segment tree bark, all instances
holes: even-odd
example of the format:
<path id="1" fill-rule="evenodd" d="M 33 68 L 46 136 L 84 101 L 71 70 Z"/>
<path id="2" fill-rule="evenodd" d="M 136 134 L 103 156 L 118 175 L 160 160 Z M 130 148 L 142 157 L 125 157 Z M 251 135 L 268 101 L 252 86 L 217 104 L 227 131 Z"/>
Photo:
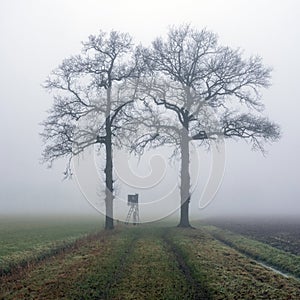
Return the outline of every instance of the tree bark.
<path id="1" fill-rule="evenodd" d="M 181 185 L 180 187 L 181 201 L 180 222 L 178 226 L 179 227 L 191 227 L 190 223 L 189 222 L 189 214 L 190 192 L 190 184 L 189 161 L 189 143 L 188 130 L 188 125 L 186 125 L 187 128 L 183 128 L 182 130 L 180 146 L 181 154 L 181 174 L 180 172 L 181 180 Z"/>
<path id="2" fill-rule="evenodd" d="M 111 138 L 111 134 L 106 136 L 106 165 L 105 169 L 106 179 L 105 177 L 106 183 L 105 196 L 106 212 L 105 229 L 112 229 L 114 228 L 113 215 L 113 175 L 112 166 L 113 168 L 112 161 L 112 149 Z"/>
<path id="3" fill-rule="evenodd" d="M 105 183 L 106 181 L 105 198 L 106 210 L 105 229 L 114 229 L 113 210 L 113 171 L 112 148 L 112 141 L 111 122 L 111 118 L 110 114 L 111 108 L 111 90 L 110 86 L 107 90 L 107 97 L 106 120 L 106 136 L 105 141 L 106 159 L 105 176 L 106 174 Z"/>

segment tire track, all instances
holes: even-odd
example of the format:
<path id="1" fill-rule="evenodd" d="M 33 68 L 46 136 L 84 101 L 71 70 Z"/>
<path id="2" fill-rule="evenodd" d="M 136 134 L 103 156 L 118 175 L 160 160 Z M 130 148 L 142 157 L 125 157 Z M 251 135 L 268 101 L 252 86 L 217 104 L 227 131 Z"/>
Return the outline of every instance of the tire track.
<path id="1" fill-rule="evenodd" d="M 130 264 L 130 259 L 132 255 L 134 247 L 140 238 L 141 237 L 141 233 L 135 230 L 134 235 L 134 236 L 122 255 L 120 256 L 118 264 L 119 267 L 110 275 L 110 278 L 112 278 L 102 292 L 99 299 L 111 300 L 111 291 L 113 287 L 118 285 L 118 284 L 123 278 L 127 273 L 126 272 Z"/>
<path id="2" fill-rule="evenodd" d="M 209 291 L 207 287 L 196 278 L 193 275 L 193 273 L 191 269 L 186 262 L 185 259 L 180 251 L 176 246 L 172 240 L 168 237 L 167 231 L 165 231 L 162 235 L 161 239 L 162 238 L 165 244 L 168 251 L 172 254 L 176 261 L 180 270 L 184 276 L 187 282 L 190 287 L 190 289 L 186 299 L 203 300 L 207 300 L 212 299 L 212 298 Z"/>
<path id="3" fill-rule="evenodd" d="M 122 271 L 117 280 L 113 281 L 111 298 L 107 297 L 106 299 L 170 299 L 174 300 L 193 299 L 211 299 L 205 295 L 202 295 L 202 289 L 195 289 L 196 281 L 194 282 L 189 271 L 183 272 L 187 270 L 186 264 L 182 261 L 178 262 L 178 256 L 174 256 L 174 252 L 163 237 L 164 230 L 160 228 L 152 229 L 144 228 L 132 247 L 132 255 L 127 256 L 125 264 L 122 267 Z"/>

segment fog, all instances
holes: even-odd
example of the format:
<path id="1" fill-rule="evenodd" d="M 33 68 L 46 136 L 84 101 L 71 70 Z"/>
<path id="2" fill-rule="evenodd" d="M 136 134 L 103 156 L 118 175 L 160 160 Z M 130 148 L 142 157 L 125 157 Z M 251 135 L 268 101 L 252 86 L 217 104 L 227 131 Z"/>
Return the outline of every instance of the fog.
<path id="1" fill-rule="evenodd" d="M 199 29 L 206 28 L 217 33 L 221 44 L 243 49 L 246 55 L 257 54 L 262 56 L 265 64 L 273 67 L 272 86 L 263 92 L 263 99 L 268 117 L 280 125 L 282 130 L 282 137 L 279 142 L 266 147 L 268 153 L 265 157 L 261 153 L 251 151 L 251 147 L 244 142 L 226 142 L 226 167 L 221 186 L 213 200 L 205 209 L 199 209 L 199 199 L 203 189 L 209 169 L 210 154 L 201 150 L 203 171 L 199 177 L 199 185 L 192 194 L 191 211 L 193 218 L 221 215 L 245 215 L 249 214 L 266 215 L 300 215 L 300 192 L 299 175 L 300 159 L 298 153 L 300 147 L 299 124 L 300 93 L 299 89 L 300 47 L 299 1 L 254 0 L 244 1 L 237 0 L 177 1 L 106 1 L 28 0 L 22 1 L 13 0 L 0 2 L 0 35 L 1 39 L 0 58 L 1 105 L 0 134 L 1 138 L 0 173 L 0 215 L 11 214 L 94 214 L 98 212 L 87 202 L 75 180 L 62 180 L 65 162 L 61 159 L 50 169 L 40 163 L 42 148 L 42 141 L 39 135 L 43 128 L 38 124 L 44 120 L 53 98 L 41 86 L 48 74 L 68 56 L 79 53 L 82 42 L 91 34 L 96 34 L 101 29 L 107 31 L 113 29 L 131 33 L 136 43 L 149 44 L 155 37 L 164 35 L 170 25 L 188 23 Z M 125 199 L 128 193 L 134 193 L 134 189 L 122 188 L 122 182 L 117 183 L 118 196 Z M 145 189 L 141 194 L 141 198 L 158 197 Z M 142 171 L 147 170 L 147 166 L 141 167 L 150 160 L 142 159 L 140 164 Z M 163 203 L 163 208 L 168 207 L 169 203 Z M 162 191 L 170 189 L 163 186 Z"/>

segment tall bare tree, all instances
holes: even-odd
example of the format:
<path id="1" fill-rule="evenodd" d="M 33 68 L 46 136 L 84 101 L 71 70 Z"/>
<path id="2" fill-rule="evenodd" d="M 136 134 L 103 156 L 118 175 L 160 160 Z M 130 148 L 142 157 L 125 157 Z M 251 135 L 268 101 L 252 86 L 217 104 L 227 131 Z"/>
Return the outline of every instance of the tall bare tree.
<path id="1" fill-rule="evenodd" d="M 105 181 L 106 189 L 105 193 L 106 215 L 105 229 L 110 229 L 114 228 L 113 219 L 113 151 L 112 147 L 117 138 L 118 124 L 122 110 L 133 102 L 127 89 L 125 89 L 126 81 L 130 78 L 136 76 L 136 63 L 132 49 L 132 39 L 128 34 L 112 31 L 108 34 L 101 31 L 97 36 L 91 35 L 86 43 L 84 41 L 82 54 L 65 59 L 60 66 L 51 73 L 44 86 L 54 94 L 54 103 L 48 117 L 44 122 L 44 130 L 42 134 L 46 144 L 43 154 L 44 160 L 51 163 L 56 159 L 62 157 L 68 158 L 66 177 L 71 174 L 71 159 L 89 146 L 97 144 L 104 146 L 105 154 Z"/>
<path id="2" fill-rule="evenodd" d="M 276 141 L 280 135 L 279 127 L 262 115 L 263 106 L 259 92 L 261 88 L 267 88 L 270 83 L 270 69 L 263 66 L 261 58 L 256 56 L 244 59 L 241 51 L 219 46 L 215 34 L 206 30 L 199 31 L 187 26 L 182 26 L 177 28 L 171 28 L 166 39 L 159 38 L 155 40 L 150 48 L 140 51 L 149 70 L 140 81 L 139 97 L 144 103 L 143 114 L 137 114 L 139 123 L 144 125 L 147 131 L 135 141 L 135 148 L 140 150 L 144 147 L 169 143 L 174 145 L 178 148 L 181 160 L 180 184 L 181 206 L 180 227 L 189 227 L 190 179 L 189 165 L 190 161 L 190 141 L 199 141 L 200 145 L 208 145 L 219 138 L 238 138 L 250 140 L 254 148 L 264 149 L 264 141 Z"/>

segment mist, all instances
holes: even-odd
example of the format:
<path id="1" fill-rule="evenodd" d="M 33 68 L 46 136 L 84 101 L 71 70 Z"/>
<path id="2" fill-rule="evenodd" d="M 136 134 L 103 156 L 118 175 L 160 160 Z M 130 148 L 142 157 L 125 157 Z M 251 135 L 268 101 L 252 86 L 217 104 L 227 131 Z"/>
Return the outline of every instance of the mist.
<path id="1" fill-rule="evenodd" d="M 103 205 L 98 185 L 101 176 L 95 177 L 82 171 L 78 172 L 87 180 L 95 179 L 93 187 L 89 186 L 92 195 L 87 196 L 81 181 L 77 185 L 78 179 L 63 180 L 64 160 L 57 161 L 51 169 L 40 163 L 43 144 L 39 134 L 42 130 L 40 124 L 46 117 L 52 103 L 52 97 L 41 86 L 50 72 L 61 63 L 63 59 L 80 52 L 81 44 L 91 34 L 97 34 L 100 29 L 107 31 L 112 29 L 131 33 L 136 43 L 149 44 L 155 37 L 165 35 L 168 26 L 189 23 L 199 29 L 206 28 L 217 33 L 221 44 L 243 49 L 246 55 L 261 55 L 265 64 L 272 67 L 272 86 L 262 94 L 267 116 L 281 126 L 282 136 L 280 141 L 266 147 L 267 156 L 253 150 L 244 142 L 226 141 L 226 167 L 220 187 L 216 195 L 204 209 L 199 209 L 199 201 L 208 177 L 211 164 L 211 154 L 200 149 L 199 173 L 193 190 L 190 209 L 192 218 L 220 215 L 300 215 L 299 156 L 297 152 L 300 147 L 299 126 L 299 104 L 300 34 L 298 14 L 300 7 L 299 1 L 232 1 L 155 1 L 117 1 L 108 3 L 104 1 L 21 1 L 13 0 L 0 3 L 0 20 L 1 46 L 0 50 L 1 108 L 0 134 L 1 138 L 0 175 L 1 180 L 0 199 L 0 215 L 23 214 L 97 214 Z M 168 174 L 155 190 L 138 191 L 117 180 L 117 194 L 124 206 L 116 206 L 117 217 L 127 214 L 126 194 L 138 192 L 142 203 L 146 203 L 175 188 L 178 166 L 168 160 L 170 150 L 157 148 L 153 153 L 163 154 Z M 179 205 L 179 194 L 174 192 L 161 206 L 150 211 L 142 207 L 140 213 L 141 221 L 165 216 L 175 212 Z M 151 173 L 151 153 L 137 161 L 131 158 L 133 172 L 146 177 Z"/>

